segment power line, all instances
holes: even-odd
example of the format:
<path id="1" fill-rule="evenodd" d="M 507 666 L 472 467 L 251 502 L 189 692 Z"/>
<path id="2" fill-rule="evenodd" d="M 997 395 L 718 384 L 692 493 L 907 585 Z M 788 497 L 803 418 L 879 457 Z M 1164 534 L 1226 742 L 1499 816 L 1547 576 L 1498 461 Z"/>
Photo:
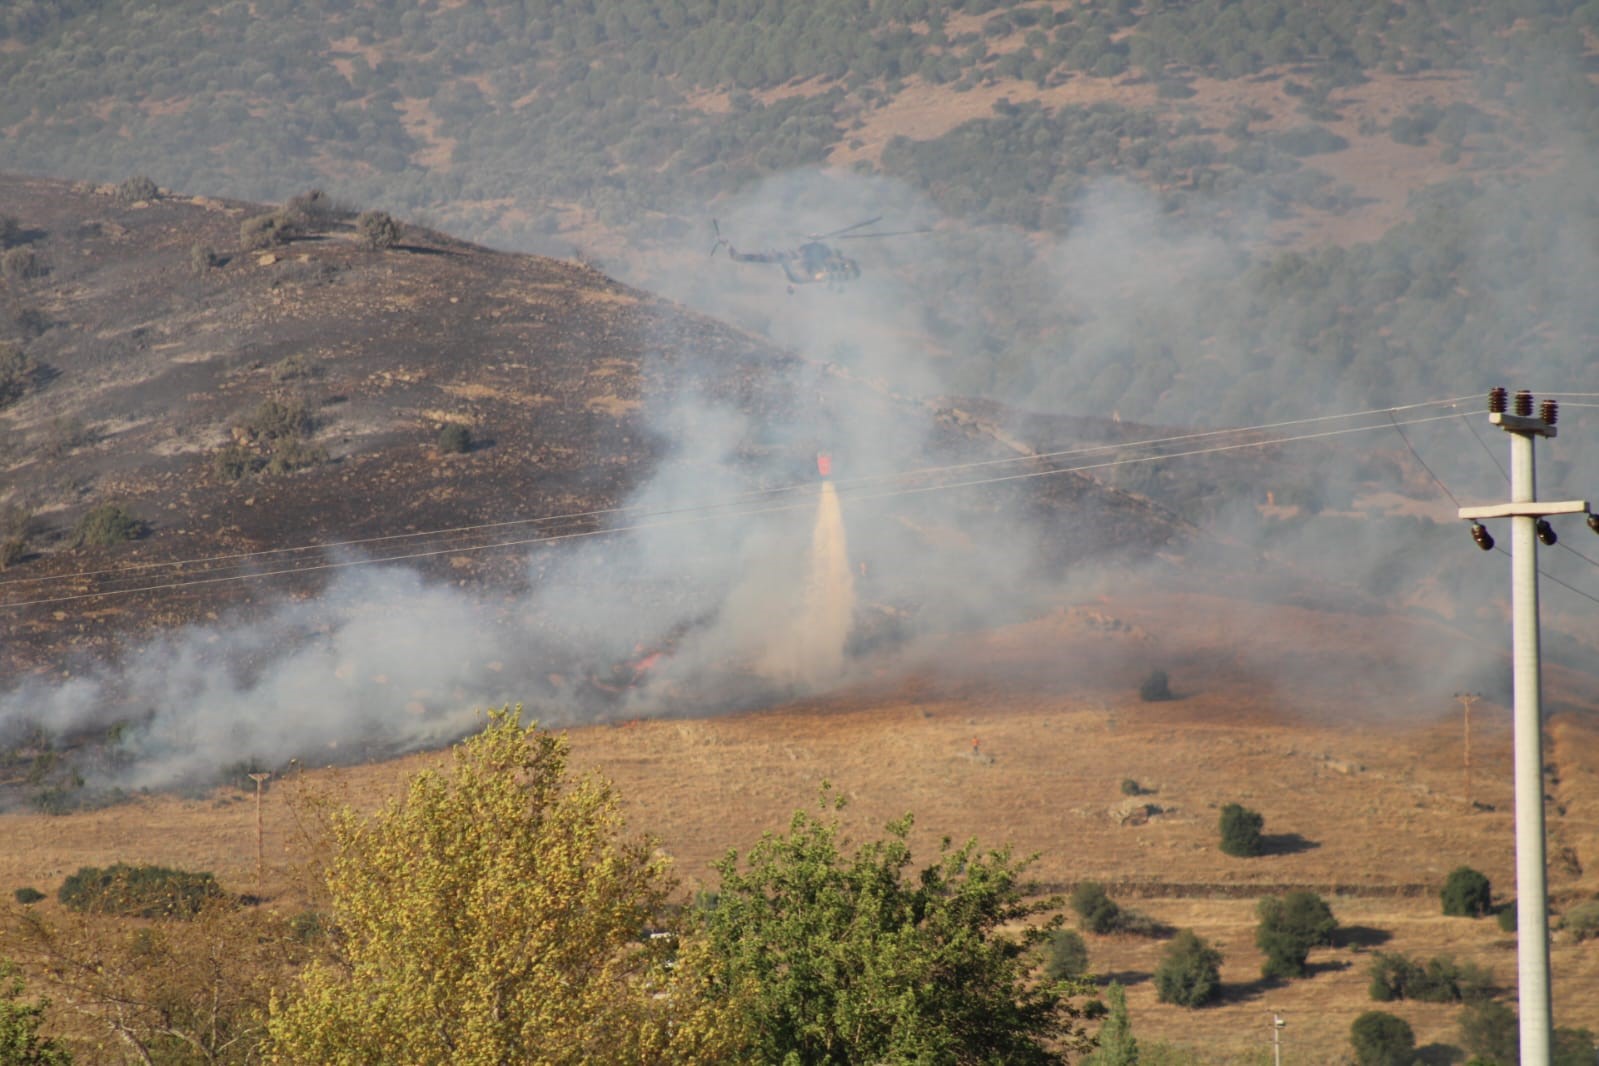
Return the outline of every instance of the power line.
<path id="1" fill-rule="evenodd" d="M 725 511 L 726 504 L 687 507 L 645 515 L 672 519 L 501 541 L 488 544 L 450 547 L 368 559 L 342 560 L 240 574 L 211 575 L 120 589 L 97 590 L 0 604 L 0 609 L 50 605 L 86 599 L 175 589 L 416 560 L 450 554 L 462 554 L 696 523 L 724 518 L 783 512 L 809 506 L 808 499 L 768 506 Z M 847 498 L 854 501 L 870 501 L 1068 474 L 1140 463 L 1265 447 L 1385 429 L 1390 426 L 1379 424 L 1327 430 L 1261 441 L 1238 442 L 1147 456 L 1127 457 L 1100 462 L 960 481 L 871 492 L 849 492 Z M 1459 412 L 1413 419 L 1392 425 L 1414 425 L 1462 417 Z M 934 468 L 916 473 L 959 471 L 978 464 L 958 464 L 943 468 Z"/>
<path id="2" fill-rule="evenodd" d="M 25 575 L 0 581 L 0 588 L 27 583 L 38 585 L 158 569 L 208 566 L 229 561 L 238 566 L 247 560 L 312 551 L 343 549 L 528 525 L 544 525 L 641 511 L 641 517 L 666 516 L 735 505 L 751 500 L 809 489 L 815 482 L 807 481 L 737 494 L 724 500 L 645 512 L 642 504 L 556 515 L 514 519 L 411 532 L 175 560 L 135 563 L 101 570 L 49 575 Z M 1290 427 L 1387 414 L 1392 422 L 1394 413 L 1455 404 L 1470 397 L 1452 397 L 1381 408 L 1287 420 L 1247 427 L 1200 431 L 1136 441 L 1084 446 L 838 480 L 834 483 L 842 489 L 879 482 L 1002 465 L 1157 446 L 1228 435 L 1243 435 Z"/>
<path id="3" fill-rule="evenodd" d="M 1458 500 L 1420 455 L 1401 426 L 1390 412 L 1390 420 L 1401 438 L 1413 456 L 1439 487 L 1457 508 L 1461 505 Z"/>

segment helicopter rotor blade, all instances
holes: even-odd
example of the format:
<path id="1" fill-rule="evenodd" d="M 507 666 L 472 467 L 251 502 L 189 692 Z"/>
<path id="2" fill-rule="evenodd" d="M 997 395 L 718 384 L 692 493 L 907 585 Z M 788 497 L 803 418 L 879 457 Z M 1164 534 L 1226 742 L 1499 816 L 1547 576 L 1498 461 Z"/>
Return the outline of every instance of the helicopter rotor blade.
<path id="1" fill-rule="evenodd" d="M 829 240 L 873 224 L 882 220 L 883 216 L 878 216 L 856 223 L 828 233 L 808 236 L 810 240 L 819 241 Z"/>
<path id="2" fill-rule="evenodd" d="M 834 239 L 865 239 L 909 235 L 926 234 L 932 232 L 930 227 L 910 230 L 841 235 Z"/>
<path id="3" fill-rule="evenodd" d="M 726 240 L 721 236 L 718 221 L 713 217 L 712 222 L 715 240 L 709 254 L 713 258 L 718 250 L 726 243 Z"/>

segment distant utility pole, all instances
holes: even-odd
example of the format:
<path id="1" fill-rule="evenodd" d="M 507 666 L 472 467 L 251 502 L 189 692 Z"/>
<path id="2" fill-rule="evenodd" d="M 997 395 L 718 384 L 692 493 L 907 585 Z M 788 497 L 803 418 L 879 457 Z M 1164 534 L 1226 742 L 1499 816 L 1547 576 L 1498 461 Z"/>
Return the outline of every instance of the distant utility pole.
<path id="1" fill-rule="evenodd" d="M 1281 1033 L 1287 1023 L 1276 1010 L 1268 1012 L 1272 1014 L 1272 1024 L 1274 1066 L 1281 1066 Z"/>
<path id="2" fill-rule="evenodd" d="M 257 856 L 256 887 L 258 896 L 264 896 L 264 840 L 262 806 L 263 783 L 272 776 L 270 772 L 251 772 L 248 776 L 256 783 L 256 832 Z"/>
<path id="3" fill-rule="evenodd" d="M 1464 715 L 1464 756 L 1463 754 L 1465 804 L 1468 814 L 1475 812 L 1472 793 L 1471 782 L 1472 756 L 1471 741 L 1471 706 L 1481 698 L 1480 694 L 1470 693 L 1456 693 L 1454 698 L 1462 704 Z"/>
<path id="4" fill-rule="evenodd" d="M 1483 519 L 1508 518 L 1512 519 L 1512 626 L 1514 693 L 1514 771 L 1518 928 L 1518 984 L 1521 1066 L 1549 1066 L 1552 1037 L 1544 814 L 1542 770 L 1541 692 L 1536 544 L 1554 545 L 1558 539 L 1546 518 L 1556 515 L 1587 513 L 1589 527 L 1599 533 L 1599 518 L 1590 513 L 1587 501 L 1539 502 L 1536 498 L 1534 438 L 1556 436 L 1557 404 L 1546 399 L 1534 417 L 1532 393 L 1522 389 L 1515 394 L 1513 412 L 1506 412 L 1507 391 L 1497 387 L 1489 393 L 1489 420 L 1511 434 L 1511 498 L 1509 503 L 1458 509 L 1459 518 L 1472 521 L 1472 537 L 1483 550 L 1492 550 L 1495 541 L 1481 523 Z"/>

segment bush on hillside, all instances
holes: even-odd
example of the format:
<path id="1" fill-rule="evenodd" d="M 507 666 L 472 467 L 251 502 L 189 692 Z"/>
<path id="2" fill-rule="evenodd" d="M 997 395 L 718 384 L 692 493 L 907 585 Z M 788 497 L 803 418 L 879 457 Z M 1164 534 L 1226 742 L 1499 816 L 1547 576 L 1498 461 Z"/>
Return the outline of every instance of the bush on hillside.
<path id="1" fill-rule="evenodd" d="M 1051 935 L 1048 944 L 1044 975 L 1051 980 L 1068 980 L 1085 976 L 1089 971 L 1089 957 L 1086 943 L 1077 931 L 1066 929 L 1057 929 Z"/>
<path id="2" fill-rule="evenodd" d="M 146 524 L 133 516 L 120 505 L 112 504 L 103 504 L 93 508 L 82 516 L 74 528 L 71 542 L 74 547 L 91 546 L 106 547 L 143 536 L 147 529 Z"/>
<path id="3" fill-rule="evenodd" d="M 444 454 L 464 454 L 471 450 L 473 442 L 469 428 L 454 423 L 444 426 L 440 431 L 437 438 L 437 449 Z"/>
<path id="4" fill-rule="evenodd" d="M 1453 916 L 1482 917 L 1492 912 L 1492 904 L 1490 883 L 1486 876 L 1468 866 L 1460 866 L 1450 873 L 1441 892 L 1443 914 Z"/>
<path id="5" fill-rule="evenodd" d="M 1146 702 L 1158 702 L 1172 700 L 1174 696 L 1169 686 L 1169 678 L 1165 671 L 1157 669 L 1151 672 L 1141 684 L 1139 690 L 1140 698 Z"/>
<path id="6" fill-rule="evenodd" d="M 1458 963 L 1449 956 L 1435 957 L 1424 964 L 1400 953 L 1378 952 L 1369 967 L 1371 979 L 1368 989 L 1371 999 L 1381 1002 L 1408 1000 L 1433 1003 L 1468 1002 L 1484 998 L 1492 992 L 1492 973 L 1470 963 Z"/>
<path id="7" fill-rule="evenodd" d="M 1308 954 L 1314 947 L 1330 945 L 1338 924 L 1327 903 L 1318 894 L 1307 891 L 1293 891 L 1281 898 L 1271 897 L 1261 899 L 1257 905 L 1258 924 L 1256 932 L 1256 945 L 1268 956 L 1262 970 L 1264 977 L 1301 977 L 1305 975 Z"/>
<path id="8" fill-rule="evenodd" d="M 1485 1000 L 1467 1006 L 1460 1014 L 1458 1024 L 1462 1047 L 1475 1059 L 1485 1062 L 1513 1066 L 1519 1059 L 1519 1028 L 1516 1012 L 1505 1004 L 1491 1000 Z"/>
<path id="9" fill-rule="evenodd" d="M 66 879 L 58 892 L 59 902 L 72 910 L 110 915 L 149 918 L 190 918 L 208 902 L 221 898 L 222 891 L 210 872 L 193 872 L 154 865 L 134 865 L 119 863 L 105 868 L 84 866 Z"/>
<path id="10" fill-rule="evenodd" d="M 1599 900 L 1589 900 L 1574 906 L 1563 914 L 1559 928 L 1569 934 L 1573 940 L 1579 943 L 1591 939 L 1599 938 Z"/>
<path id="11" fill-rule="evenodd" d="M 1394 1015 L 1379 1011 L 1369 1011 L 1360 1015 L 1351 1026 L 1351 1043 L 1358 1066 L 1412 1066 L 1415 1060 L 1415 1034 L 1408 1022 Z"/>
<path id="12" fill-rule="evenodd" d="M 369 249 L 379 250 L 391 247 L 398 242 L 401 234 L 400 226 L 393 217 L 386 212 L 378 210 L 368 210 L 358 216 L 356 226 L 358 235 L 362 243 Z"/>
<path id="13" fill-rule="evenodd" d="M 1166 949 L 1153 976 L 1159 1001 L 1192 1008 L 1212 1001 L 1220 991 L 1219 967 L 1222 961 L 1222 954 L 1190 930 L 1185 929 L 1179 932 Z"/>
<path id="14" fill-rule="evenodd" d="M 1219 821 L 1220 849 L 1223 853 L 1238 857 L 1252 857 L 1260 855 L 1264 848 L 1262 833 L 1264 819 L 1261 814 L 1235 803 L 1229 803 L 1222 808 Z"/>
<path id="15" fill-rule="evenodd" d="M 0 342 L 0 410 L 20 399 L 31 385 L 37 367 L 32 359 L 16 345 Z"/>
<path id="16" fill-rule="evenodd" d="M 278 244 L 286 243 L 296 235 L 296 228 L 293 222 L 281 212 L 274 212 L 246 218 L 240 225 L 240 246 L 247 251 L 263 250 Z"/>
<path id="17" fill-rule="evenodd" d="M 8 281 L 21 282 L 45 276 L 50 271 L 47 262 L 31 248 L 26 246 L 11 248 L 0 255 L 0 272 Z"/>
<path id="18" fill-rule="evenodd" d="M 114 196 L 118 203 L 126 205 L 142 201 L 159 199 L 159 189 L 155 182 L 147 176 L 139 175 L 127 179 L 117 186 Z"/>

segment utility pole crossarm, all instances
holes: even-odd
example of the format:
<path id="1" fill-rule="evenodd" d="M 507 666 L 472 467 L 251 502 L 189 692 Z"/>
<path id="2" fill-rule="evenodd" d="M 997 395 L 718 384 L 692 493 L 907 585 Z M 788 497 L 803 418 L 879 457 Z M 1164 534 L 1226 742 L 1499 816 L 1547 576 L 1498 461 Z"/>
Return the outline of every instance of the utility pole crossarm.
<path id="1" fill-rule="evenodd" d="M 1565 501 L 1535 501 L 1515 502 L 1459 508 L 1458 517 L 1464 520 L 1474 520 L 1513 517 L 1544 517 L 1558 515 L 1588 513 L 1590 508 L 1589 502 L 1584 500 L 1569 500 Z"/>

